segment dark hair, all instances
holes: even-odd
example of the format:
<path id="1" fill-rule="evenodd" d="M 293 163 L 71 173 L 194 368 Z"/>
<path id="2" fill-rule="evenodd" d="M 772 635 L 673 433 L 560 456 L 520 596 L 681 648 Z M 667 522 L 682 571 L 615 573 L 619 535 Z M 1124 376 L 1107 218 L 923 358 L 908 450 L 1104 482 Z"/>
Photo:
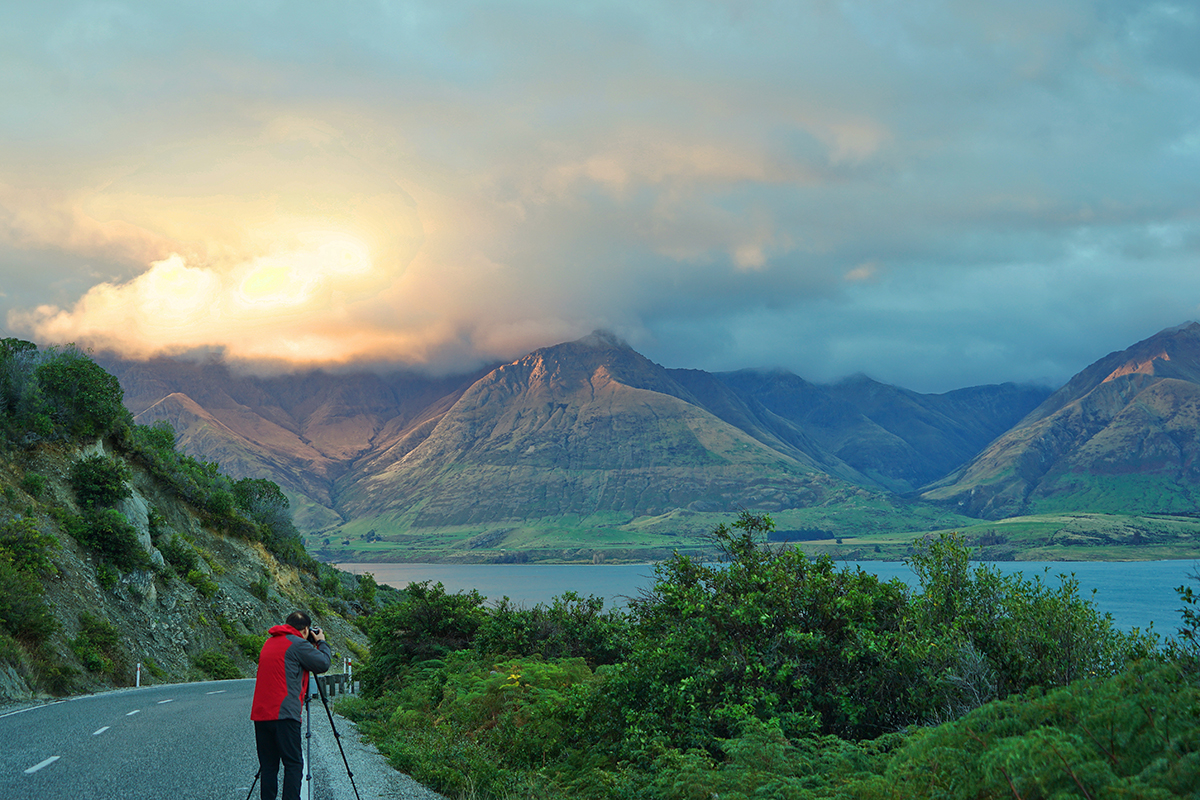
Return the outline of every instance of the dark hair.
<path id="1" fill-rule="evenodd" d="M 295 611 L 288 616 L 285 623 L 298 631 L 307 628 L 311 627 L 311 620 L 309 616 L 303 612 L 299 611 Z"/>

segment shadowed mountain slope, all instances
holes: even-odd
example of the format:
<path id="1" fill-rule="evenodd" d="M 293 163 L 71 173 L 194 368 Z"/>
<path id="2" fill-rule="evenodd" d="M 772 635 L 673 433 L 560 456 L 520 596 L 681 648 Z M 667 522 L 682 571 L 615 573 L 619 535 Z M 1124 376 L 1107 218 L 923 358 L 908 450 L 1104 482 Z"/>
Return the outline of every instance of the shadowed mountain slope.
<path id="1" fill-rule="evenodd" d="M 989 518 L 1063 509 L 1132 513 L 1195 511 L 1200 490 L 1200 324 L 1190 323 L 1159 333 L 1122 351 L 1112 353 L 1083 370 L 970 462 L 923 493 L 926 499 L 953 503 L 966 513 Z"/>
<path id="2" fill-rule="evenodd" d="M 1047 397 L 1049 389 L 1008 384 L 973 387 L 940 394 L 921 394 L 856 375 L 831 386 L 816 386 L 788 372 L 741 371 L 722 374 L 719 378 L 759 409 L 804 431 L 816 445 L 879 485 L 899 493 L 909 493 L 953 470 L 1007 430 Z"/>

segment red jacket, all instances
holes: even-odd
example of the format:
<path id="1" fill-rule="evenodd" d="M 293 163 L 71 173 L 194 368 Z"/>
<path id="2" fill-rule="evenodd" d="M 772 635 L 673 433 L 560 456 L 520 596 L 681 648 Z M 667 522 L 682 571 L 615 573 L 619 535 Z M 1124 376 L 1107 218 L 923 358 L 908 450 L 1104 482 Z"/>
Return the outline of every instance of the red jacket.
<path id="1" fill-rule="evenodd" d="M 307 691 L 309 672 L 320 673 L 327 671 L 332 663 L 332 652 L 328 644 L 322 640 L 316 647 L 300 636 L 298 631 L 289 625 L 276 625 L 269 630 L 270 637 L 263 646 L 259 659 L 251 715 L 253 721 L 263 721 L 285 719 L 301 720 L 301 712 Z"/>

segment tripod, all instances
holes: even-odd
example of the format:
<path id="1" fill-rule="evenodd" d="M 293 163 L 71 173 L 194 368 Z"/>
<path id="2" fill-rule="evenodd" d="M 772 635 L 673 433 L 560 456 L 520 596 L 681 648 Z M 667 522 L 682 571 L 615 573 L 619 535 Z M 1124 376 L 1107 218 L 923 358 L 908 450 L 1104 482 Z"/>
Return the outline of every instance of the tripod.
<path id="1" fill-rule="evenodd" d="M 336 727 L 328 700 L 325 693 L 324 685 L 316 676 L 312 676 L 322 703 L 326 711 L 335 739 L 349 778 L 356 800 L 361 800 L 345 753 L 340 740 L 341 736 Z M 311 769 L 312 762 L 311 753 L 312 734 L 311 729 L 311 692 L 305 700 L 305 707 L 307 727 L 306 735 L 308 751 L 307 763 L 308 771 L 305 777 L 309 787 L 311 797 L 312 778 Z M 256 774 L 246 798 L 249 800 L 261 775 L 261 768 Z"/>

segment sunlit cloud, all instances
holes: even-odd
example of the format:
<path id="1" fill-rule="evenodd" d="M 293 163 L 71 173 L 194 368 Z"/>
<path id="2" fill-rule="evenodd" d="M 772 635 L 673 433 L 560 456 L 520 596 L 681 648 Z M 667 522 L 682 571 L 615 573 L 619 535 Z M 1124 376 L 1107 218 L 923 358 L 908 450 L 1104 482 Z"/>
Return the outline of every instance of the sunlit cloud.
<path id="1" fill-rule="evenodd" d="M 1193 315 L 1200 292 L 1200 148 L 1193 109 L 1200 106 L 1200 16 L 1181 4 L 1055 0 L 949 4 L 654 2 L 591 4 L 424 2 L 269 7 L 216 0 L 203 4 L 5 4 L 0 12 L 0 304 L 10 332 L 48 342 L 70 341 L 138 356 L 219 348 L 228 358 L 297 364 L 390 363 L 459 370 L 607 327 L 663 364 L 710 369 L 781 365 L 816 380 L 862 371 L 919 388 L 953 388 L 962 381 L 1039 379 Z"/>
<path id="2" fill-rule="evenodd" d="M 299 236 L 305 248 L 275 253 L 223 268 L 189 265 L 178 253 L 151 264 L 149 270 L 122 284 L 102 283 L 92 288 L 69 310 L 46 305 L 27 313 L 13 312 L 9 323 L 47 341 L 80 341 L 140 358 L 204 347 L 220 347 L 235 359 L 281 359 L 300 362 L 339 361 L 377 354 L 380 346 L 345 316 L 348 308 L 356 301 L 389 284 L 394 277 L 376 268 L 365 245 L 349 236 L 323 231 Z"/>

